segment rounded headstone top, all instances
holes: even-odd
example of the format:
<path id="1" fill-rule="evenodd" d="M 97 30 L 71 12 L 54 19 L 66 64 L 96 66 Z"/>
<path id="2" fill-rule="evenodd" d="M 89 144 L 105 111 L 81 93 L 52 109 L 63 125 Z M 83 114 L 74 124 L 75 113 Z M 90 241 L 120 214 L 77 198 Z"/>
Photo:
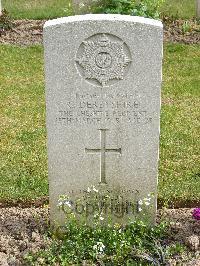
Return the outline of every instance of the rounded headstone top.
<path id="1" fill-rule="evenodd" d="M 162 28 L 163 26 L 162 22 L 158 20 L 151 19 L 142 17 L 125 15 L 113 14 L 88 14 L 84 15 L 80 15 L 65 17 L 60 18 L 47 21 L 44 26 L 44 28 L 45 28 L 58 25 L 67 23 L 71 23 L 85 21 L 122 21 L 126 22 L 139 23 L 153 26 Z"/>

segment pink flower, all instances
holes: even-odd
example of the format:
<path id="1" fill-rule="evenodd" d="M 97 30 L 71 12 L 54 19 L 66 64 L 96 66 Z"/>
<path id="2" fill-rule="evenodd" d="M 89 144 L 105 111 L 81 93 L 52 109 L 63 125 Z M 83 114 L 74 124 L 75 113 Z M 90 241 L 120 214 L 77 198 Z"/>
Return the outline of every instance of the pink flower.
<path id="1" fill-rule="evenodd" d="M 195 220 L 200 220 L 200 208 L 195 208 L 193 211 L 193 215 L 192 213 L 193 218 L 197 219 Z"/>

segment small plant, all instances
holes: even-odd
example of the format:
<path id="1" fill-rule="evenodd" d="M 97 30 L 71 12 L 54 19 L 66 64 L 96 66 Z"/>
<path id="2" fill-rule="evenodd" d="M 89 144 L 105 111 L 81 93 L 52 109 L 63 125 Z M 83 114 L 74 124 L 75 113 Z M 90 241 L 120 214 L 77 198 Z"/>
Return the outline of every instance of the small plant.
<path id="1" fill-rule="evenodd" d="M 61 240 L 55 238 L 52 245 L 46 250 L 39 251 L 37 254 L 29 254 L 26 259 L 29 264 L 27 265 L 34 265 L 39 262 L 38 258 L 42 259 L 43 264 L 36 264 L 39 265 L 80 265 L 85 261 L 87 261 L 88 265 L 95 265 L 101 262 L 101 265 L 127 265 L 123 263 L 130 261 L 139 262 L 158 263 L 154 265 L 159 265 L 159 262 L 164 262 L 164 257 L 162 254 L 161 242 L 166 228 L 166 224 L 161 224 L 154 227 L 150 227 L 141 221 L 135 221 L 126 226 L 121 226 L 118 224 L 103 226 L 102 225 L 91 227 L 85 224 L 81 224 L 72 216 L 68 221 L 63 232 L 63 236 Z"/>
<path id="2" fill-rule="evenodd" d="M 120 14 L 126 14 L 130 15 L 131 14 L 131 10 L 134 8 L 135 2 L 134 0 L 107 0 L 103 1 L 99 0 L 97 6 L 94 0 L 94 5 L 93 12 L 95 13 L 99 13 Z"/>
<path id="3" fill-rule="evenodd" d="M 164 2 L 164 0 L 138 0 L 140 1 L 134 0 L 98 0 L 100 1 L 93 0 L 91 6 L 90 11 L 91 9 L 91 13 L 102 13 L 121 14 L 137 16 L 149 17 L 150 18 L 158 19 L 160 15 L 159 9 L 160 7 Z"/>
<path id="4" fill-rule="evenodd" d="M 183 34 L 185 34 L 191 31 L 192 28 L 189 22 L 188 21 L 184 21 L 183 25 L 182 26 L 182 30 Z"/>
<path id="5" fill-rule="evenodd" d="M 175 256 L 179 254 L 182 254 L 186 249 L 186 247 L 179 243 L 175 243 L 175 244 L 170 245 L 172 246 L 167 247 L 166 252 L 166 254 L 169 256 L 167 257 Z"/>
<path id="6" fill-rule="evenodd" d="M 58 207 L 66 214 L 66 221 L 65 226 L 60 227 L 52 234 L 53 242 L 51 246 L 46 250 L 42 250 L 35 254 L 29 254 L 25 259 L 28 265 L 84 265 L 84 263 L 87 265 L 164 265 L 167 254 L 167 247 L 163 245 L 163 240 L 166 233 L 167 224 L 163 222 L 155 226 L 151 226 L 147 223 L 137 218 L 131 221 L 126 225 L 122 225 L 111 219 L 106 218 L 105 208 L 102 208 L 102 201 L 104 205 L 111 200 L 110 195 L 104 194 L 94 187 L 87 189 L 85 198 L 77 199 L 76 204 L 68 197 L 62 196 L 58 203 Z M 149 194 L 148 197 L 138 201 L 138 209 L 139 213 L 143 212 L 146 207 L 150 207 L 152 197 Z M 83 219 L 77 217 L 77 210 L 84 210 L 82 214 Z M 88 206 L 84 203 L 89 203 L 91 208 L 87 210 Z M 79 208 L 77 209 L 77 203 L 79 203 Z M 99 206 L 99 200 L 102 200 Z M 82 202 L 83 207 L 80 208 Z"/>
<path id="7" fill-rule="evenodd" d="M 135 8 L 133 10 L 131 15 L 138 16 L 140 16 L 150 18 L 159 19 L 160 15 L 159 9 L 162 4 L 164 3 L 164 0 L 143 0 L 138 3 L 136 3 Z"/>
<path id="8" fill-rule="evenodd" d="M 11 19 L 7 10 L 3 9 L 2 12 L 2 14 L 0 16 L 0 37 L 6 30 L 10 30 L 12 27 L 13 26 L 12 19 Z"/>
<path id="9" fill-rule="evenodd" d="M 73 7 L 72 0 L 68 0 L 66 3 L 66 7 L 64 8 L 63 9 L 65 16 L 70 16 L 75 15 L 75 13 L 73 9 Z"/>

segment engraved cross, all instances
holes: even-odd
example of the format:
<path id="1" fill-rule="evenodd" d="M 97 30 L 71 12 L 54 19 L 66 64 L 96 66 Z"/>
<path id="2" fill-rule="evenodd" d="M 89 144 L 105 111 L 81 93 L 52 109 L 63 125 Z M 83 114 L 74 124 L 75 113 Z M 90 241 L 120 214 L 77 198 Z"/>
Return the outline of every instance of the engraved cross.
<path id="1" fill-rule="evenodd" d="M 109 129 L 99 129 L 100 131 L 100 137 L 101 147 L 98 149 L 91 149 L 85 148 L 85 152 L 88 153 L 92 154 L 95 153 L 100 153 L 100 183 L 102 183 L 106 184 L 106 162 L 105 164 L 106 158 L 106 153 L 109 152 L 117 153 L 121 154 L 121 148 L 112 149 L 106 148 L 106 131 Z"/>

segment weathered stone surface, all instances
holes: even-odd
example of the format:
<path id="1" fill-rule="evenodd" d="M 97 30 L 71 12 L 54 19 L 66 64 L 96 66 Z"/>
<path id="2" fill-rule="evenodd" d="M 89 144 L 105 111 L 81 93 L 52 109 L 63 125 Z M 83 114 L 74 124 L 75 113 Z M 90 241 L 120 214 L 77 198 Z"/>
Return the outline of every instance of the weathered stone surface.
<path id="1" fill-rule="evenodd" d="M 162 62 L 162 23 L 154 20 L 136 17 L 115 15 L 84 15 L 59 19 L 46 22 L 44 29 L 45 63 L 46 79 L 46 93 L 49 173 L 50 195 L 51 219 L 60 222 L 61 218 L 56 206 L 58 198 L 62 194 L 78 195 L 92 185 L 98 188 L 106 188 L 117 193 L 123 193 L 125 201 L 133 198 L 135 202 L 152 192 L 156 194 L 157 184 L 157 174 L 159 143 L 161 70 Z M 155 213 L 156 205 L 156 200 L 154 200 L 152 213 Z M 140 207 L 143 209 L 144 202 Z"/>

